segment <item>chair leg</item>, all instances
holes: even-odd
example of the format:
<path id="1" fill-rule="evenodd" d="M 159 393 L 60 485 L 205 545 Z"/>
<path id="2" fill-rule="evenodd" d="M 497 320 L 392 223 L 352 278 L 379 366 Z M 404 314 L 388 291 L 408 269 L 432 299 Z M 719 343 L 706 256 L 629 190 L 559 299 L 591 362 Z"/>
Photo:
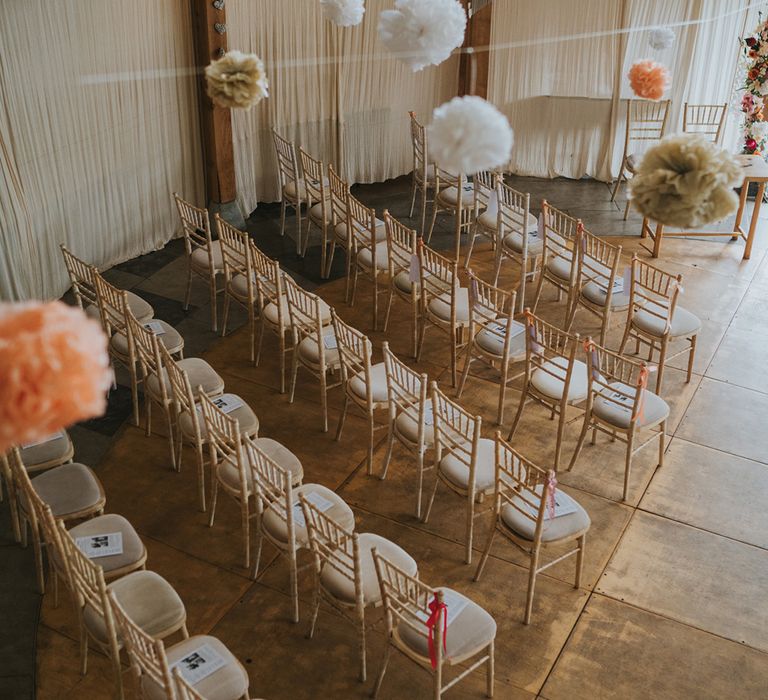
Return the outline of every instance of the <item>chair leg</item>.
<path id="1" fill-rule="evenodd" d="M 687 369 L 687 374 L 686 383 L 690 383 L 692 377 L 693 367 L 695 357 L 695 353 L 697 340 L 697 335 L 693 335 L 690 339 L 690 346 L 688 362 Z"/>
<path id="2" fill-rule="evenodd" d="M 412 194 L 410 210 L 407 218 L 413 218 L 413 214 L 415 206 L 417 190 L 417 182 L 415 176 L 413 176 L 412 181 L 411 194 Z"/>
<path id="3" fill-rule="evenodd" d="M 538 565 L 539 551 L 535 550 L 531 553 L 529 576 L 526 604 L 524 619 L 524 624 L 530 624 L 535 588 Z"/>
<path id="4" fill-rule="evenodd" d="M 140 415 L 138 391 L 138 379 L 136 366 L 135 362 L 131 363 L 129 360 L 128 367 L 130 376 L 133 413 L 133 423 L 137 428 L 140 424 Z"/>
<path id="5" fill-rule="evenodd" d="M 488 657 L 486 669 L 487 677 L 486 681 L 487 685 L 486 692 L 487 697 L 492 698 L 494 694 L 495 676 L 495 642 L 492 640 L 488 648 Z"/>
<path id="6" fill-rule="evenodd" d="M 374 700 L 378 697 L 384 678 L 390 658 L 391 652 L 391 644 L 387 641 L 384 654 L 384 658 L 372 693 L 372 697 Z"/>
<path id="7" fill-rule="evenodd" d="M 85 676 L 87 672 L 88 654 L 88 634 L 82 615 L 82 611 L 78 609 L 78 613 L 80 625 L 80 657 L 81 663 L 80 672 L 82 676 Z"/>
<path id="8" fill-rule="evenodd" d="M 428 188 L 425 184 L 421 189 L 421 226 L 419 231 L 419 235 L 423 236 L 424 234 L 426 220 L 427 198 Z"/>
<path id="9" fill-rule="evenodd" d="M 587 410 L 585 413 L 583 425 L 578 439 L 577 444 L 570 462 L 566 470 L 567 471 L 571 471 L 578 459 L 588 432 L 591 421 L 591 410 Z"/>
<path id="10" fill-rule="evenodd" d="M 544 265 L 543 264 L 539 273 L 539 277 L 535 295 L 532 307 L 532 311 L 535 313 L 541 296 L 545 275 Z"/>
<path id="11" fill-rule="evenodd" d="M 559 469 L 559 464 L 562 451 L 562 446 L 565 427 L 565 422 L 567 407 L 567 401 L 563 400 L 560 405 L 560 409 L 559 414 L 555 456 L 553 467 L 556 473 Z"/>
<path id="12" fill-rule="evenodd" d="M 231 296 L 225 290 L 224 299 L 224 304 L 222 322 L 221 336 L 225 338 L 228 323 L 228 319 L 231 302 Z"/>
<path id="13" fill-rule="evenodd" d="M 296 219 L 296 252 L 297 256 L 302 256 L 302 230 L 301 203 L 302 202 L 298 201 L 294 206 Z"/>
<path id="14" fill-rule="evenodd" d="M 423 489 L 424 463 L 425 450 L 423 448 L 419 447 L 417 458 L 418 481 L 417 492 L 416 518 L 420 520 L 421 518 Z"/>
<path id="15" fill-rule="evenodd" d="M 621 166 L 619 175 L 614 186 L 610 200 L 611 201 L 615 201 L 619 188 L 624 178 L 624 163 L 623 161 Z"/>
<path id="16" fill-rule="evenodd" d="M 414 295 L 412 306 L 412 357 L 416 357 L 418 349 L 418 334 L 419 318 L 418 301 Z"/>
<path id="17" fill-rule="evenodd" d="M 313 610 L 307 634 L 307 638 L 309 639 L 313 638 L 319 610 L 320 602 L 320 592 L 319 575 L 317 571 L 315 573 L 315 581 L 313 595 Z"/>
<path id="18" fill-rule="evenodd" d="M 622 501 L 627 501 L 629 479 L 630 479 L 632 456 L 634 440 L 634 429 L 627 434 L 627 449 L 625 459 L 625 472 L 624 477 Z"/>
<path id="19" fill-rule="evenodd" d="M 465 563 L 469 565 L 472 560 L 472 550 L 474 530 L 474 506 L 475 494 L 472 490 L 468 496 L 466 532 L 465 553 Z"/>
<path id="20" fill-rule="evenodd" d="M 339 421 L 335 438 L 336 441 L 340 441 L 342 433 L 348 408 L 349 399 L 348 395 L 345 389 L 344 396 L 343 405 L 341 413 L 339 417 Z"/>
<path id="21" fill-rule="evenodd" d="M 390 287 L 389 291 L 385 315 L 384 319 L 383 332 L 387 332 L 390 315 L 394 294 L 393 290 L 390 282 Z"/>
<path id="22" fill-rule="evenodd" d="M 660 346 L 660 352 L 658 364 L 656 385 L 655 389 L 655 393 L 660 396 L 661 394 L 662 382 L 668 345 L 668 335 L 662 338 Z"/>
<path id="23" fill-rule="evenodd" d="M 244 553 L 244 562 L 243 566 L 246 570 L 250 568 L 250 522 L 247 495 L 244 495 L 241 507 L 241 521 L 243 529 Z"/>
<path id="24" fill-rule="evenodd" d="M 387 445 L 387 449 L 381 472 L 379 476 L 380 480 L 384 480 L 386 477 L 392 454 L 394 445 L 394 421 L 396 417 L 394 414 L 390 414 L 389 419 Z"/>
<path id="25" fill-rule="evenodd" d="M 285 394 L 285 357 L 286 353 L 285 342 L 285 332 L 281 328 L 279 335 L 279 344 L 280 366 L 280 393 Z"/>
<path id="26" fill-rule="evenodd" d="M 659 436 L 659 454 L 658 467 L 662 469 L 664 462 L 665 444 L 666 432 L 666 428 L 667 422 L 663 421 L 661 424 Z"/>
<path id="27" fill-rule="evenodd" d="M 456 373 L 457 357 L 457 347 L 456 349 L 457 340 L 456 329 L 452 328 L 450 333 L 451 351 L 450 361 L 451 375 L 451 386 L 456 388 L 457 371 Z"/>
<path id="28" fill-rule="evenodd" d="M 436 493 L 440 480 L 436 474 L 435 481 L 430 498 L 427 505 L 427 508 L 422 519 L 422 523 L 427 523 L 435 497 Z M 437 461 L 434 469 L 437 469 Z"/>
<path id="29" fill-rule="evenodd" d="M 327 382 L 325 368 L 321 368 L 321 372 L 320 381 L 321 401 L 323 416 L 323 431 L 324 433 L 328 431 L 328 419 L 327 396 Z"/>
<path id="30" fill-rule="evenodd" d="M 624 222 L 628 219 L 628 215 L 630 210 L 631 202 L 632 200 L 628 198 L 626 203 L 624 212 L 623 217 Z"/>
<path id="31" fill-rule="evenodd" d="M 463 392 L 464 388 L 468 375 L 472 358 L 472 354 L 471 349 L 468 344 L 466 352 L 464 365 L 459 383 L 456 394 L 456 398 L 460 398 Z M 470 339 L 469 343 L 473 342 Z"/>
<path id="32" fill-rule="evenodd" d="M 280 236 L 283 237 L 285 233 L 286 209 L 286 202 L 284 196 L 281 202 L 281 220 L 280 218 L 281 223 Z"/>
<path id="33" fill-rule="evenodd" d="M 218 479 L 214 473 L 212 476 L 212 482 L 211 509 L 208 526 L 212 528 L 214 524 L 218 492 Z"/>
<path id="34" fill-rule="evenodd" d="M 502 360 L 503 364 L 501 372 L 500 383 L 499 400 L 497 414 L 497 423 L 499 426 L 503 425 L 503 421 L 505 409 L 505 403 L 508 380 L 509 366 L 509 359 L 505 360 Z"/>
<path id="35" fill-rule="evenodd" d="M 585 534 L 577 539 L 578 546 L 575 577 L 574 588 L 576 589 L 580 588 L 582 575 L 586 535 Z"/>
<path id="36" fill-rule="evenodd" d="M 200 506 L 200 510 L 205 513 L 206 509 L 205 482 L 205 469 L 203 449 L 202 444 L 198 444 L 196 450 L 197 448 L 198 479 L 198 486 Z"/>
<path id="37" fill-rule="evenodd" d="M 213 332 L 217 332 L 217 291 L 216 276 L 214 273 L 209 281 L 211 301 L 211 319 L 212 323 L 211 327 Z"/>
<path id="38" fill-rule="evenodd" d="M 188 258 L 187 273 L 187 281 L 185 297 L 184 306 L 184 311 L 188 310 L 191 294 L 192 275 L 192 271 L 191 264 Z"/>
<path id="39" fill-rule="evenodd" d="M 516 415 L 507 438 L 507 441 L 511 441 L 515 433 L 522 415 L 526 401 L 528 390 L 528 379 L 526 378 L 522 391 Z"/>
<path id="40" fill-rule="evenodd" d="M 367 472 L 368 477 L 372 475 L 373 463 L 374 439 L 375 425 L 373 411 L 369 412 L 369 439 L 368 443 Z"/>
<path id="41" fill-rule="evenodd" d="M 297 379 L 298 367 L 298 343 L 294 341 L 294 347 L 292 361 L 292 370 L 291 385 L 289 399 L 289 403 L 293 403 L 294 399 L 295 389 Z M 297 341 L 296 337 L 294 340 Z"/>
<path id="42" fill-rule="evenodd" d="M 360 632 L 359 643 L 361 660 L 360 673 L 360 682 L 366 682 L 367 678 L 366 655 L 366 645 L 365 622 L 364 608 L 362 602 L 359 605 L 358 615 L 359 617 Z"/>
<path id="43" fill-rule="evenodd" d="M 299 605 L 298 582 L 298 571 L 296 550 L 292 548 L 289 555 L 290 563 L 290 582 L 293 608 L 292 613 L 292 620 L 295 624 L 299 622 Z"/>
<path id="44" fill-rule="evenodd" d="M 426 241 L 429 245 L 433 231 L 438 211 L 437 203 L 435 202 L 433 206 L 433 213 L 431 218 L 431 222 L 429 230 Z"/>
<path id="45" fill-rule="evenodd" d="M 496 526 L 496 517 L 494 513 L 494 517 L 489 534 L 487 538 L 486 544 L 473 579 L 476 583 L 479 581 L 482 574 L 490 553 L 494 539 L 495 539 L 497 529 Z"/>

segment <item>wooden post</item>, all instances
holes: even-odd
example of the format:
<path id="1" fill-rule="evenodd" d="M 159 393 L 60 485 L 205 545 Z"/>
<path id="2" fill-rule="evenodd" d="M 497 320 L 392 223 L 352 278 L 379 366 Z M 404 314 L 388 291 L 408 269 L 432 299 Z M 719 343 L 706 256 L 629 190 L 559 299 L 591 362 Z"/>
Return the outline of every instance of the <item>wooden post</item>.
<path id="1" fill-rule="evenodd" d="M 199 69 L 198 86 L 205 173 L 207 205 L 214 210 L 221 210 L 223 205 L 234 202 L 236 195 L 236 188 L 231 117 L 230 110 L 215 105 L 207 95 L 203 70 L 213 60 L 217 59 L 227 50 L 226 13 L 223 2 L 214 4 L 213 0 L 191 0 L 192 8 L 196 62 Z"/>
<path id="2" fill-rule="evenodd" d="M 483 98 L 487 98 L 490 53 L 487 49 L 478 51 L 471 55 L 462 53 L 459 71 L 459 95 L 465 95 L 473 94 Z M 490 43 L 491 33 L 492 1 L 473 13 L 469 19 L 463 48 L 487 47 Z M 473 81 L 473 61 L 474 63 L 474 86 Z M 464 2 L 465 8 L 468 3 Z"/>

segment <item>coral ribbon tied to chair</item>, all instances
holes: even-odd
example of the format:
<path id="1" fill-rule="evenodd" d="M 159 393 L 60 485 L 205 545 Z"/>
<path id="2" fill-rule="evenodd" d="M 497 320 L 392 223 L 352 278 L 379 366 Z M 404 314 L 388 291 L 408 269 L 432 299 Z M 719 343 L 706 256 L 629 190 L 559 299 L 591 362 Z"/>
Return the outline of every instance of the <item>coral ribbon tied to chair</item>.
<path id="1" fill-rule="evenodd" d="M 446 652 L 447 626 L 447 608 L 446 604 L 439 601 L 437 594 L 435 594 L 433 599 L 428 605 L 431 614 L 426 622 L 428 630 L 428 646 L 431 665 L 434 670 L 437 666 L 437 650 L 435 646 L 435 632 L 441 615 L 443 615 L 443 651 Z"/>
<path id="2" fill-rule="evenodd" d="M 557 479 L 554 470 L 549 470 L 547 477 L 547 508 L 549 519 L 554 519 L 556 507 L 556 499 Z"/>
<path id="3" fill-rule="evenodd" d="M 633 418 L 633 420 L 642 421 L 644 414 L 645 393 L 650 373 L 656 370 L 656 366 L 651 366 L 643 365 L 640 370 L 638 378 L 638 385 L 641 389 L 640 395 Z"/>

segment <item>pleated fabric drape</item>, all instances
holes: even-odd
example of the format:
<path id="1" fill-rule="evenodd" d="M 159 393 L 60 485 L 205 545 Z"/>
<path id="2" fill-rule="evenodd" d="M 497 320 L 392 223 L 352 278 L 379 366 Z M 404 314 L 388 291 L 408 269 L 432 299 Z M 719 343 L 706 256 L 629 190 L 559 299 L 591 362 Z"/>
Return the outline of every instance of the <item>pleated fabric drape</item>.
<path id="1" fill-rule="evenodd" d="M 50 298 L 59 296 L 69 286 L 58 246 L 62 241 L 76 254 L 102 268 L 163 246 L 178 229 L 170 192 L 176 190 L 193 200 L 203 199 L 202 165 L 189 0 L 89 2 L 85 0 L 3 0 L 0 10 L 0 198 L 0 299 Z"/>

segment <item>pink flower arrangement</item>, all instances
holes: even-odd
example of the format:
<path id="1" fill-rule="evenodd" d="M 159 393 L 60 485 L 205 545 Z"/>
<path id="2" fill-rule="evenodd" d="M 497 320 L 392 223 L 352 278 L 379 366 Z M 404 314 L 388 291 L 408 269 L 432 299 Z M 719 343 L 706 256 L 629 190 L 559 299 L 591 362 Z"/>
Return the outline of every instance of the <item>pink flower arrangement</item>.
<path id="1" fill-rule="evenodd" d="M 669 72 L 666 67 L 651 60 L 646 60 L 637 61 L 633 64 L 628 74 L 629 81 L 633 91 L 638 97 L 655 101 L 660 100 L 670 83 L 670 77 Z"/>
<path id="2" fill-rule="evenodd" d="M 113 379 L 107 349 L 107 340 L 98 323 L 88 318 L 81 309 L 58 302 L 32 303 L 0 304 L 0 454 L 12 446 L 40 439 L 75 422 L 100 415 L 104 412 L 107 392 Z"/>
<path id="3" fill-rule="evenodd" d="M 754 96 L 750 93 L 745 93 L 742 98 L 741 105 L 742 111 L 749 114 L 755 109 L 755 101 Z"/>

